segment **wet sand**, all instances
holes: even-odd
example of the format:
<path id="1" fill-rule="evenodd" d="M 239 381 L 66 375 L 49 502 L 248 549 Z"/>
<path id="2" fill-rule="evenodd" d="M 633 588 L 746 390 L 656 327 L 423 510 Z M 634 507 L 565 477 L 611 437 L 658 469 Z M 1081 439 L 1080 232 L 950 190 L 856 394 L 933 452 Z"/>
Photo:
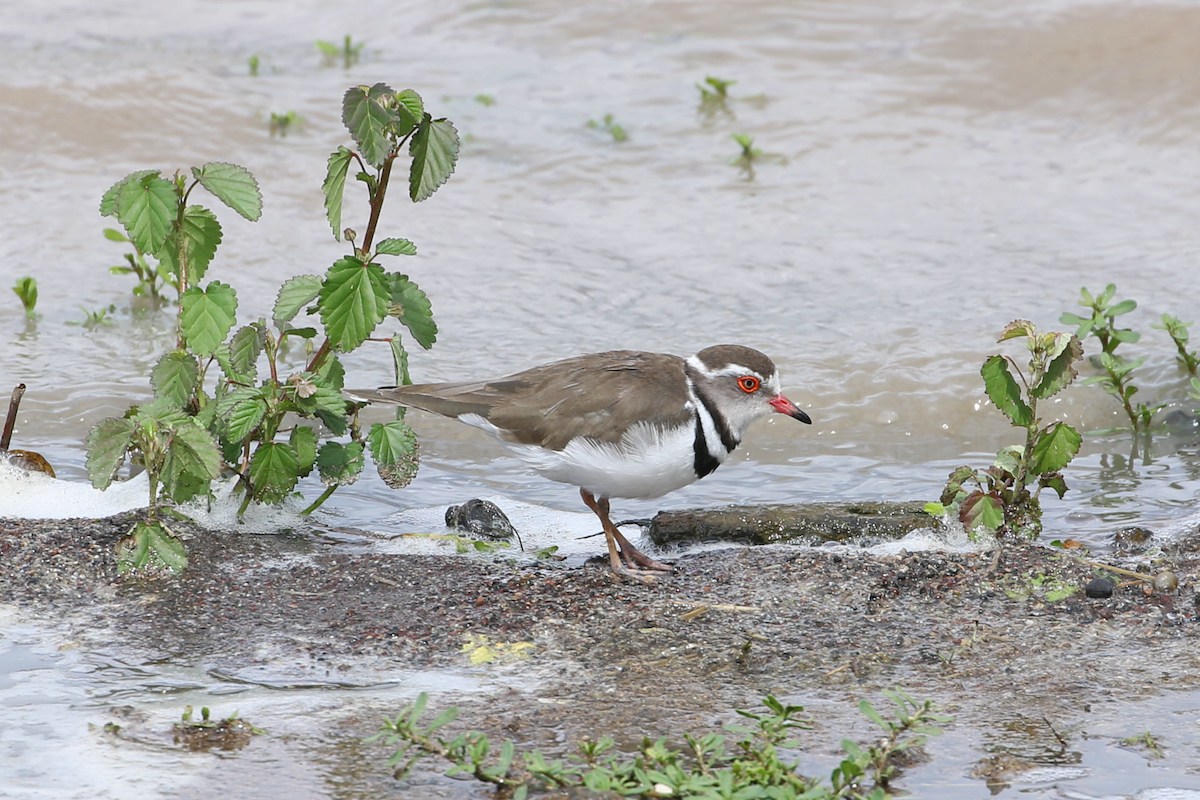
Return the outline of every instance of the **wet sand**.
<path id="1" fill-rule="evenodd" d="M 1199 685 L 1196 532 L 1171 549 L 1154 570 L 1172 569 L 1180 581 L 1176 592 L 1147 592 L 1141 584 L 1119 587 L 1110 599 L 1088 599 L 1081 589 L 1094 575 L 1093 568 L 1057 551 L 1007 541 L 1002 551 L 977 554 L 910 553 L 891 557 L 780 546 L 715 550 L 678 557 L 675 571 L 651 585 L 616 582 L 599 560 L 573 567 L 553 562 L 527 564 L 473 557 L 352 554 L 305 535 L 221 535 L 179 524 L 188 541 L 192 565 L 182 577 L 117 580 L 112 552 L 131 520 L 0 521 L 0 600 L 72 628 L 82 646 L 115 646 L 148 660 L 166 659 L 233 675 L 270 663 L 288 663 L 299 683 L 369 684 L 372 673 L 384 667 L 471 669 L 464 642 L 533 643 L 529 658 L 502 657 L 487 668 L 511 675 L 514 689 L 461 703 L 460 724 L 556 753 L 581 737 L 608 734 L 631 746 L 650 736 L 710 730 L 734 708 L 753 708 L 767 692 L 822 698 L 819 725 L 800 740 L 824 753 L 843 735 L 870 733 L 850 700 L 901 685 L 916 698 L 930 697 L 955 717 L 953 725 L 989 729 L 1045 719 L 1018 735 L 1034 742 L 1086 719 L 1091 704 L 1106 699 L 1132 700 Z M 356 743 L 400 709 L 367 703 L 316 735 L 362 765 L 346 781 L 356 792 L 395 788 L 383 764 L 386 748 Z M 1081 590 L 1059 601 L 1049 595 L 1071 586 Z"/>

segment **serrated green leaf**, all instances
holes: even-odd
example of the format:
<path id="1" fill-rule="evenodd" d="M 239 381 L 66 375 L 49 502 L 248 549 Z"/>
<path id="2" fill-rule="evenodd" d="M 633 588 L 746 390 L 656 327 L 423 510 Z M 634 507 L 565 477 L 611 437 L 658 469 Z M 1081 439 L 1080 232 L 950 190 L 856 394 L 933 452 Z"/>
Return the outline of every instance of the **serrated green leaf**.
<path id="1" fill-rule="evenodd" d="M 315 430 L 307 426 L 296 426 L 292 431 L 289 439 L 289 443 L 297 455 L 298 463 L 297 472 L 300 477 L 305 477 L 311 472 L 315 464 L 318 438 Z"/>
<path id="2" fill-rule="evenodd" d="M 346 401 L 340 390 L 326 386 L 320 385 L 314 387 L 313 393 L 307 397 L 295 396 L 293 401 L 301 413 L 326 419 L 326 414 L 344 418 L 346 411 Z"/>
<path id="3" fill-rule="evenodd" d="M 201 281 L 222 239 L 222 230 L 218 220 L 212 212 L 198 205 L 193 205 L 185 209 L 182 228 L 180 235 L 186 247 L 188 276 L 188 283 L 194 285 Z M 178 236 L 173 235 L 168 238 L 162 249 L 155 254 L 163 265 L 178 281 L 179 275 Z"/>
<path id="4" fill-rule="evenodd" d="M 243 326 L 235 332 L 228 345 L 228 352 L 231 368 L 237 376 L 255 376 L 257 372 L 256 367 L 257 361 L 263 350 L 267 333 L 264 326 L 260 323 Z"/>
<path id="5" fill-rule="evenodd" d="M 188 344 L 198 355 L 213 355 L 222 344 L 236 320 L 237 301 L 236 292 L 229 285 L 214 281 L 203 290 L 194 286 L 185 291 L 180 297 L 180 327 Z"/>
<path id="6" fill-rule="evenodd" d="M 1003 342 L 1010 339 L 1029 336 L 1033 336 L 1036 331 L 1035 326 L 1030 322 L 1026 320 L 1014 320 L 1007 325 L 1003 331 L 998 341 Z"/>
<path id="7" fill-rule="evenodd" d="M 1041 381 L 1030 390 L 1030 396 L 1041 399 L 1053 396 L 1074 381 L 1078 374 L 1073 365 L 1083 357 L 1083 347 L 1078 337 L 1072 334 L 1066 342 L 1062 343 L 1062 348 L 1048 365 Z M 1059 349 L 1057 343 L 1054 349 Z"/>
<path id="8" fill-rule="evenodd" d="M 1061 473 L 1056 472 L 1054 473 L 1046 474 L 1039 476 L 1039 486 L 1045 488 L 1049 488 L 1055 491 L 1060 500 L 1063 498 L 1068 488 Z"/>
<path id="9" fill-rule="evenodd" d="M 228 421 L 233 411 L 234 407 L 252 400 L 259 400 L 265 403 L 267 396 L 267 390 L 261 387 L 239 386 L 229 391 L 216 401 L 216 415 L 223 423 Z"/>
<path id="10" fill-rule="evenodd" d="M 344 146 L 339 146 L 338 150 L 331 154 L 328 160 L 327 173 L 322 188 L 325 197 L 324 202 L 328 220 L 336 240 L 341 241 L 342 236 L 341 221 L 345 184 L 348 169 L 353 159 L 353 152 Z"/>
<path id="11" fill-rule="evenodd" d="M 391 273 L 387 276 L 389 280 L 391 304 L 388 313 L 398 318 L 410 331 L 417 342 L 425 349 L 429 349 L 436 341 L 437 327 L 432 318 L 430 302 L 424 292 L 404 274 Z"/>
<path id="12" fill-rule="evenodd" d="M 1056 422 L 1040 434 L 1032 449 L 1030 460 L 1030 472 L 1034 474 L 1053 473 L 1061 471 L 1077 453 L 1081 445 L 1082 437 L 1072 426 L 1062 422 Z"/>
<path id="13" fill-rule="evenodd" d="M 185 544 L 159 523 L 146 523 L 147 527 L 149 549 L 161 564 L 176 574 L 182 572 L 186 569 L 188 562 L 187 552 Z"/>
<path id="14" fill-rule="evenodd" d="M 176 218 L 178 202 L 175 185 L 171 182 L 158 177 L 156 172 L 145 175 L 138 180 L 123 182 L 115 200 L 116 215 L 137 249 L 144 253 L 157 253 L 165 243 Z"/>
<path id="15" fill-rule="evenodd" d="M 278 328 L 283 329 L 286 324 L 291 322 L 300 311 L 320 294 L 323 282 L 321 276 L 311 275 L 298 275 L 284 282 L 281 287 L 277 297 L 273 312 L 273 321 Z"/>
<path id="16" fill-rule="evenodd" d="M 411 385 L 412 381 L 409 373 L 408 360 L 408 354 L 399 335 L 391 337 L 391 350 L 393 358 L 395 381 L 397 385 Z M 403 409 L 402 405 L 397 407 Z"/>
<path id="17" fill-rule="evenodd" d="M 391 293 L 383 269 L 375 264 L 364 264 L 361 260 L 351 257 L 344 257 L 331 266 L 321 287 L 318 307 L 326 333 L 334 349 L 343 352 L 355 349 L 366 339 L 387 314 Z"/>
<path id="18" fill-rule="evenodd" d="M 393 255 L 417 255 L 416 245 L 409 240 L 402 238 L 388 238 L 379 242 L 376 247 L 376 254 Z"/>
<path id="19" fill-rule="evenodd" d="M 395 465 L 414 452 L 416 445 L 416 435 L 408 425 L 399 420 L 386 423 L 373 423 L 368 433 L 367 440 L 372 456 L 377 463 L 385 465 Z"/>
<path id="20" fill-rule="evenodd" d="M 321 385 L 340 391 L 344 388 L 344 383 L 345 369 L 335 354 L 330 354 L 318 368 L 317 373 L 321 380 Z"/>
<path id="21" fill-rule="evenodd" d="M 193 399 L 199 374 L 199 366 L 194 356 L 184 351 L 176 351 L 163 354 L 151 372 L 150 381 L 156 397 L 165 400 L 175 407 L 183 408 Z"/>
<path id="22" fill-rule="evenodd" d="M 220 476 L 221 456 L 219 446 L 210 433 L 190 416 L 180 419 L 167 420 L 163 428 L 169 428 L 169 440 L 161 472 L 164 492 L 176 502 L 185 502 L 198 495 L 207 493 L 210 481 Z"/>
<path id="23" fill-rule="evenodd" d="M 317 456 L 317 467 L 322 480 L 327 485 L 350 485 L 356 481 L 363 468 L 365 461 L 362 443 L 354 442 L 344 445 L 338 442 L 330 441 L 321 446 Z"/>
<path id="24" fill-rule="evenodd" d="M 277 504 L 286 498 L 295 488 L 299 475 L 299 459 L 295 450 L 288 443 L 268 442 L 259 445 L 251 459 L 249 470 L 255 500 L 267 504 Z"/>
<path id="25" fill-rule="evenodd" d="M 255 389 L 248 392 L 235 391 L 231 396 L 237 396 L 236 400 L 230 404 L 227 412 L 222 415 L 225 427 L 225 435 L 228 440 L 235 442 L 244 442 L 260 424 L 264 418 L 267 410 L 267 403 L 260 390 Z"/>
<path id="26" fill-rule="evenodd" d="M 185 570 L 188 562 L 185 545 L 158 521 L 144 520 L 137 523 L 128 535 L 117 544 L 117 575 L 123 575 L 131 571 L 148 567 L 152 569 L 167 569 L 176 574 Z"/>
<path id="27" fill-rule="evenodd" d="M 377 169 L 381 168 L 394 145 L 388 136 L 389 126 L 396 121 L 396 115 L 382 104 L 394 96 L 394 92 L 382 82 L 369 87 L 351 87 L 344 95 L 342 119 L 367 163 Z"/>
<path id="28" fill-rule="evenodd" d="M 131 421 L 120 418 L 106 418 L 97 423 L 90 431 L 86 440 L 86 466 L 89 479 L 95 488 L 104 490 L 111 484 L 116 472 L 124 461 L 125 455 L 132 442 L 135 427 Z"/>
<path id="29" fill-rule="evenodd" d="M 996 407 L 1016 425 L 1022 427 L 1028 427 L 1032 421 L 1032 411 L 1022 398 L 1019 387 L 1009 371 L 1006 359 L 1002 356 L 997 355 L 988 358 L 980 370 L 984 380 L 986 393 Z"/>
<path id="30" fill-rule="evenodd" d="M 123 177 L 109 188 L 102 196 L 99 210 L 102 216 L 116 216 L 118 208 L 117 203 L 119 196 L 128 184 L 137 183 L 147 176 L 157 176 L 161 174 L 159 170 L 148 169 L 133 172 Z"/>
<path id="31" fill-rule="evenodd" d="M 972 531 L 981 526 L 993 531 L 999 528 L 1004 522 L 1002 500 L 997 496 L 974 491 L 963 502 L 959 511 L 960 520 L 968 532 Z"/>
<path id="32" fill-rule="evenodd" d="M 410 169 L 410 197 L 415 203 L 430 197 L 450 176 L 454 171 L 459 151 L 460 141 L 456 130 L 450 122 L 444 119 L 432 120 L 426 113 L 420 125 L 410 140 L 410 154 L 412 158 Z"/>
<path id="33" fill-rule="evenodd" d="M 225 204 L 249 221 L 256 221 L 261 217 L 262 207 L 262 195 L 256 180 L 248 170 L 238 165 L 221 162 L 209 162 L 199 169 L 192 167 L 192 173 L 201 185 Z"/>
<path id="34" fill-rule="evenodd" d="M 1010 445 L 998 451 L 992 465 L 1010 476 L 1015 476 L 1020 467 L 1020 462 L 1024 452 L 1024 446 L 1020 445 Z"/>
<path id="35" fill-rule="evenodd" d="M 398 137 L 403 137 L 424 118 L 423 101 L 418 93 L 411 89 L 405 89 L 395 95 L 398 116 L 401 118 L 402 125 L 398 132 Z"/>

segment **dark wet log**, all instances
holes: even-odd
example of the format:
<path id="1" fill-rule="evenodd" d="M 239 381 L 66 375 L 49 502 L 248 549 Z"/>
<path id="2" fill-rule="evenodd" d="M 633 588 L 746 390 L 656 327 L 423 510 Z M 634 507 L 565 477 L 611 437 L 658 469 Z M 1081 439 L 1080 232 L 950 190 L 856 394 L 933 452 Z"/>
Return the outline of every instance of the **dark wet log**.
<path id="1" fill-rule="evenodd" d="M 734 506 L 711 509 L 694 509 L 660 512 L 651 521 L 648 532 L 655 545 L 664 546 L 710 541 L 726 541 L 750 544 L 767 544 L 784 542 L 817 543 L 824 541 L 840 541 L 855 537 L 900 538 L 915 529 L 932 525 L 932 518 L 924 512 L 922 502 L 889 503 L 885 502 L 829 503 Z"/>

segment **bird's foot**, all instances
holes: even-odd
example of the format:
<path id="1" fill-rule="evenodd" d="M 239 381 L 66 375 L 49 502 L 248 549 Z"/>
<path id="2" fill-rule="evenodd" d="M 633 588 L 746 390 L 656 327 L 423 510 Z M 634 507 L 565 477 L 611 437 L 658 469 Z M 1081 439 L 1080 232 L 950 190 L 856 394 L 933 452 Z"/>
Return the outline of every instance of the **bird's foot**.
<path id="1" fill-rule="evenodd" d="M 659 576 L 659 572 L 643 570 L 632 567 L 628 567 L 622 564 L 612 566 L 612 570 L 610 574 L 618 581 L 627 580 L 636 581 L 647 584 L 653 584 Z"/>
<path id="2" fill-rule="evenodd" d="M 669 572 L 673 571 L 673 566 L 658 561 L 646 555 L 635 549 L 628 550 L 622 549 L 621 553 L 628 567 L 636 570 L 639 565 L 649 570 L 660 572 Z"/>
<path id="3" fill-rule="evenodd" d="M 613 537 L 627 566 L 635 570 L 640 566 L 654 571 L 665 572 L 673 571 L 673 567 L 658 561 L 642 553 L 627 540 L 618 530 L 614 529 Z"/>

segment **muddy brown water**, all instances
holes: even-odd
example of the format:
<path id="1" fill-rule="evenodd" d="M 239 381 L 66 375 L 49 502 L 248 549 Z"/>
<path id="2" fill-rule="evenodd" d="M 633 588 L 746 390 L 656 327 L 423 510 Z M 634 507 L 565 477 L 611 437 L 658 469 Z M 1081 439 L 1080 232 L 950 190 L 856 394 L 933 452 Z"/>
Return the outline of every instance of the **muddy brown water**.
<path id="1" fill-rule="evenodd" d="M 650 2 L 624 5 L 556 2 L 267 3 L 50 0 L 0 6 L 0 284 L 37 277 L 41 318 L 27 323 L 14 297 L 0 303 L 0 391 L 28 384 L 14 445 L 41 453 L 67 479 L 84 480 L 82 440 L 92 424 L 150 396 L 146 372 L 171 341 L 170 318 L 133 308 L 127 279 L 107 274 L 122 249 L 101 237 L 100 193 L 129 170 L 228 160 L 254 171 L 267 204 L 256 226 L 218 208 L 226 239 L 209 275 L 238 288 L 243 321 L 267 313 L 280 281 L 299 272 L 320 272 L 343 252 L 328 234 L 319 189 L 328 152 L 347 140 L 337 116 L 346 86 L 378 81 L 415 88 L 465 136 L 456 176 L 427 203 L 390 208 L 385 231 L 416 241 L 420 254 L 408 268 L 432 299 L 442 335 L 432 351 L 413 354 L 414 375 L 424 381 L 499 374 L 580 352 L 629 347 L 687 354 L 720 340 L 757 346 L 778 361 L 787 393 L 814 417 L 812 428 L 781 419 L 757 426 L 732 460 L 705 480 L 653 503 L 618 503 L 617 514 L 647 518 L 659 510 L 741 503 L 932 499 L 954 465 L 981 464 L 1016 437 L 983 396 L 978 369 L 1005 323 L 1020 316 L 1053 328 L 1080 288 L 1114 282 L 1141 306 L 1124 320 L 1142 332 L 1139 399 L 1192 410 L 1168 340 L 1150 327 L 1163 312 L 1197 318 L 1199 73 L 1194 50 L 1200 9 L 1173 3 L 1037 2 Z M 561 510 L 578 510 L 575 491 L 526 475 L 493 441 L 451 422 L 413 415 L 423 443 L 423 472 L 406 492 L 391 492 L 373 473 L 335 496 L 309 536 L 366 554 L 370 541 L 340 529 L 396 534 L 420 527 L 389 515 L 498 496 Z M 1200 452 L 1194 432 L 1176 431 L 1133 456 L 1127 435 L 1089 437 L 1067 476 L 1072 493 L 1047 503 L 1048 538 L 1074 537 L 1103 550 L 1119 528 L 1136 524 L 1173 537 L 1191 529 L 1200 487 Z M 192 667 L 111 662 L 29 628 L 16 610 L 5 617 L 6 642 L 101 683 L 49 683 L 45 696 L 110 691 L 138 706 L 212 684 Z M 1090 431 L 1120 424 L 1115 403 L 1095 387 L 1072 387 L 1053 403 L 1054 414 Z M 349 69 L 323 65 L 313 40 L 340 41 L 347 32 L 365 43 L 362 62 Z M 390 381 L 387 353 L 366 350 L 346 360 L 351 379 L 366 386 Z M 705 112 L 693 84 L 708 75 L 737 80 L 725 109 Z M 770 156 L 750 174 L 729 163 L 738 150 L 731 133 L 747 133 Z M 39 748 L 37 713 L 4 733 L 25 758 Z M 504 681 L 428 672 L 466 697 L 494 690 Z M 292 793 L 324 796 L 308 765 L 288 775 Z M 630 135 L 619 144 L 586 124 L 611 113 Z M 286 137 L 270 136 L 269 117 L 292 110 L 303 119 Z M 113 304 L 112 325 L 83 328 L 84 312 Z M 1154 713 L 1170 721 L 1190 707 L 1186 699 Z M 154 696 L 143 689 L 161 678 L 172 688 Z M 249 57 L 260 57 L 260 75 L 248 75 Z M 241 695 L 249 708 L 271 693 Z"/>

